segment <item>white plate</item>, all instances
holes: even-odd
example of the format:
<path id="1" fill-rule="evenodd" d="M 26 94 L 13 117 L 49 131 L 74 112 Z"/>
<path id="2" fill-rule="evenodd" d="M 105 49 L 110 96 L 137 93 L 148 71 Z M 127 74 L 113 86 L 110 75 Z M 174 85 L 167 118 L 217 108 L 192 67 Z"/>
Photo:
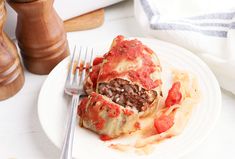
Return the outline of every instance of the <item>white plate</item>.
<path id="1" fill-rule="evenodd" d="M 105 159 L 130 159 L 137 158 L 154 159 L 159 158 L 170 159 L 177 158 L 192 150 L 201 143 L 213 128 L 219 116 L 221 107 L 221 96 L 220 89 L 215 77 L 205 63 L 204 63 L 197 57 L 187 50 L 174 45 L 153 39 L 138 38 L 145 44 L 154 50 L 159 57 L 164 69 L 170 66 L 181 69 L 187 70 L 193 73 L 197 76 L 202 94 L 202 98 L 198 106 L 196 106 L 188 123 L 182 134 L 167 140 L 156 145 L 154 152 L 146 156 L 140 156 L 134 153 L 124 153 L 113 150 L 107 147 L 108 143 L 98 139 L 97 135 L 89 131 L 78 126 L 76 128 L 74 143 L 73 156 L 80 159 L 100 158 Z M 68 108 L 69 98 L 65 95 L 63 90 L 66 77 L 69 58 L 67 58 L 57 65 L 53 71 L 49 75 L 42 87 L 38 101 L 38 114 L 42 127 L 49 138 L 57 147 L 61 148 L 63 142 L 68 112 Z M 107 52 L 109 46 L 109 42 L 95 48 L 96 52 L 103 53 Z"/>

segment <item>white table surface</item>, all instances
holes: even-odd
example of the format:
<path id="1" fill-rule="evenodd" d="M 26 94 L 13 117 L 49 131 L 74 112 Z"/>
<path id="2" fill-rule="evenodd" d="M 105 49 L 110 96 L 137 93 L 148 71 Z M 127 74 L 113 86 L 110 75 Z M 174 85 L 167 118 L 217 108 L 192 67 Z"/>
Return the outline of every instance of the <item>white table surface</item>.
<path id="1" fill-rule="evenodd" d="M 37 115 L 37 100 L 40 88 L 47 76 L 41 76 L 32 74 L 25 70 L 25 76 L 26 80 L 23 89 L 15 96 L 7 100 L 0 102 L 0 159 L 55 159 L 59 157 L 59 150 L 52 144 L 43 131 L 39 123 Z M 215 159 L 228 158 L 235 158 L 235 136 L 235 96 L 226 91 L 222 91 L 222 99 L 223 101 L 221 115 L 217 124 L 214 130 L 203 144 L 202 144 L 194 151 L 188 154 L 182 159 L 206 159 L 211 158 Z M 133 16 L 133 1 L 126 1 L 105 9 L 105 22 L 103 26 L 93 30 L 71 33 L 67 34 L 69 39 L 74 39 L 82 45 L 87 45 L 99 42 L 102 40 L 112 40 L 116 35 L 121 34 L 127 36 L 144 36 Z"/>

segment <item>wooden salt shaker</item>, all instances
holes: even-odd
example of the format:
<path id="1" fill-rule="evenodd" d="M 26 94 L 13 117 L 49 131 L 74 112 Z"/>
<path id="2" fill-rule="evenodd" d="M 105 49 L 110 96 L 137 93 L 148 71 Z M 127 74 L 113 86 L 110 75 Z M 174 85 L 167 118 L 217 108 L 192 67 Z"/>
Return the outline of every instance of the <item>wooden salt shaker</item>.
<path id="1" fill-rule="evenodd" d="M 54 0 L 8 0 L 8 2 L 13 9 L 18 13 L 17 22 L 16 33 L 16 37 L 18 41 L 18 45 L 25 65 L 28 70 L 33 73 L 40 74 L 48 74 L 54 67 L 56 65 L 69 54 L 67 41 L 66 37 L 66 33 L 64 29 L 63 22 L 57 14 L 53 7 Z"/>
<path id="2" fill-rule="evenodd" d="M 0 100 L 3 100 L 8 98 L 12 96 L 18 92 L 22 87 L 24 83 L 24 76 L 22 66 L 15 46 L 3 31 L 3 25 L 5 21 L 6 17 L 6 12 L 4 2 L 3 0 L 0 0 Z"/>

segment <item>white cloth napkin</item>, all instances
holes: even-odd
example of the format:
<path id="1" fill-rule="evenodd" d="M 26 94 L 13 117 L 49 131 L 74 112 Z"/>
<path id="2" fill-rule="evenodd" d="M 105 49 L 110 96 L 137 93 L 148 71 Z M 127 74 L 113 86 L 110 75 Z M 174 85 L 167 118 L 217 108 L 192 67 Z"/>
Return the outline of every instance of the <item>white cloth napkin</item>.
<path id="1" fill-rule="evenodd" d="M 209 66 L 216 75 L 221 87 L 235 94 L 235 5 L 234 0 L 158 0 L 135 0 L 135 15 L 137 20 L 146 32 L 150 35 L 162 40 L 176 44 L 190 50 L 196 54 L 209 65 Z"/>

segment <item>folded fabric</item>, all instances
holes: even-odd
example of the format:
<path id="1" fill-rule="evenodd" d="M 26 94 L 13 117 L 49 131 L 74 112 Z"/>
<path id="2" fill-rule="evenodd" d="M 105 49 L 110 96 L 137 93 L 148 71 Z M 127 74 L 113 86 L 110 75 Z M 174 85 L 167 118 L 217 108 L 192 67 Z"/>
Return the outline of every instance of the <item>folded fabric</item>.
<path id="1" fill-rule="evenodd" d="M 135 0 L 135 17 L 139 23 L 148 34 L 162 40 L 176 44 L 189 50 L 196 54 L 209 65 L 209 66 L 215 74 L 222 88 L 223 88 L 235 94 L 235 4 L 233 0 L 173 0 Z"/>

